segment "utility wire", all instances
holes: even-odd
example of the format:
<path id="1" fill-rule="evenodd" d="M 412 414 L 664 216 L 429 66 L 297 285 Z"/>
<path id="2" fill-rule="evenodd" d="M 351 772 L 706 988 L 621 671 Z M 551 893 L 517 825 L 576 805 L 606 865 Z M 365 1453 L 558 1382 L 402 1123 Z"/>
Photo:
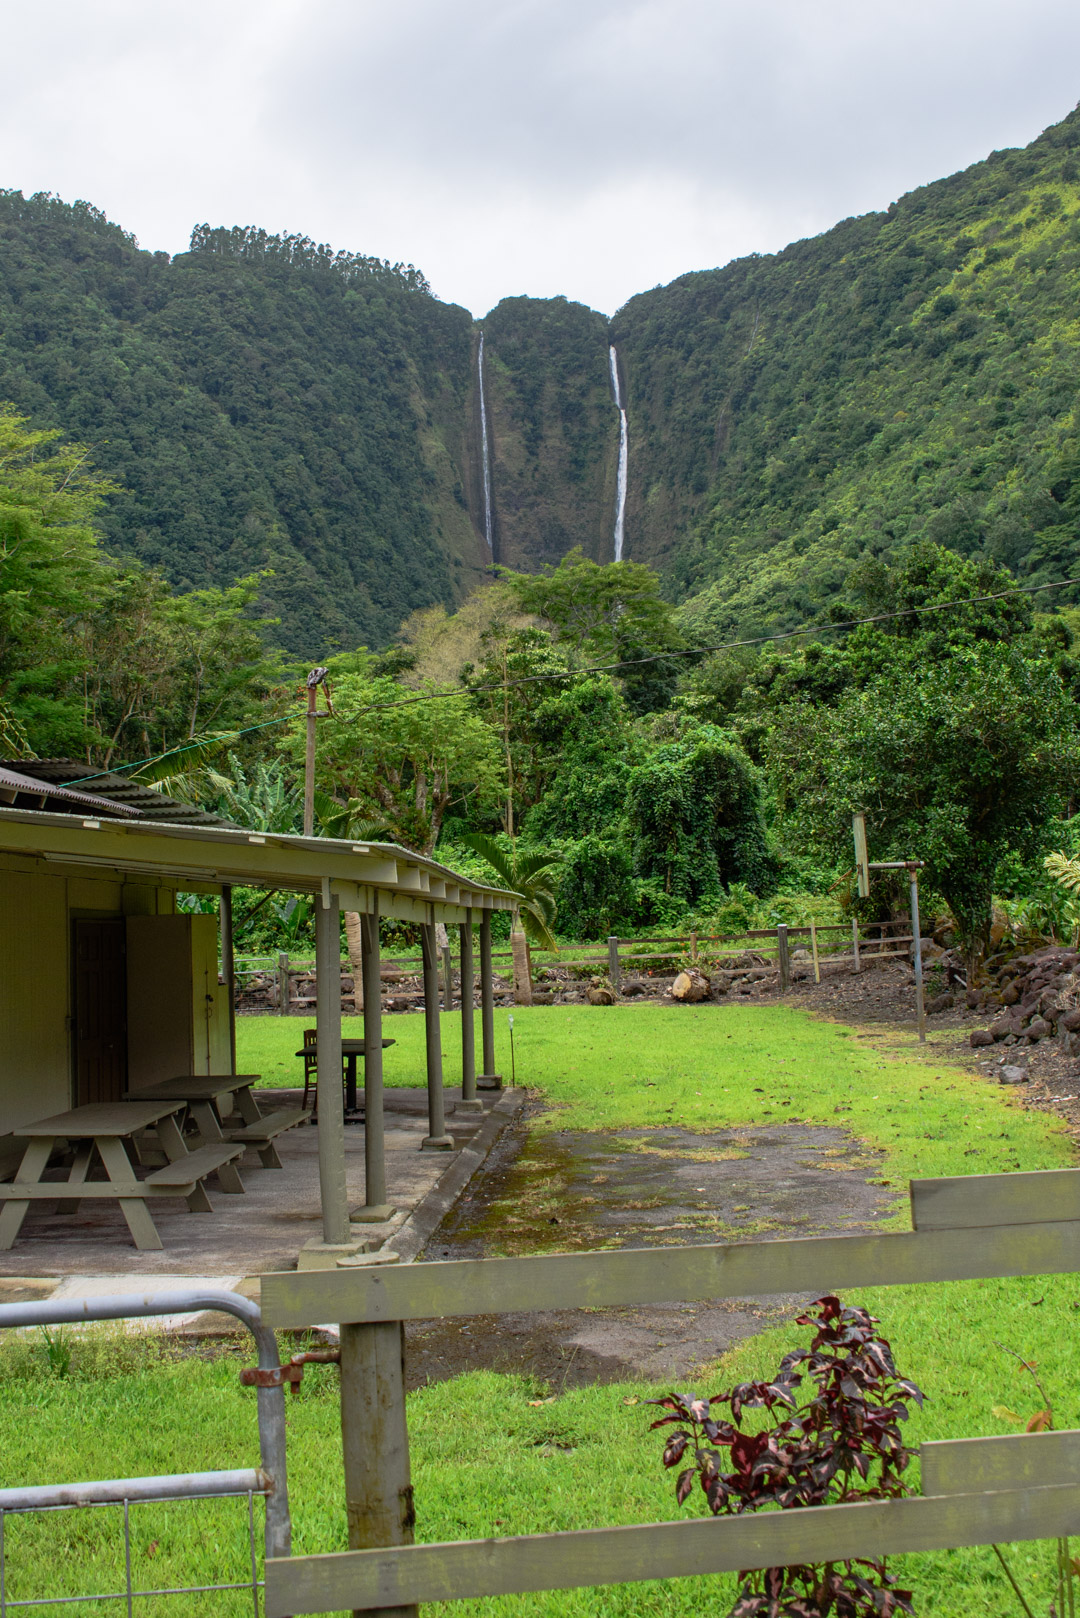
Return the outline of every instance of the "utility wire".
<path id="1" fill-rule="evenodd" d="M 857 619 L 808 625 L 788 631 L 778 632 L 711 645 L 665 651 L 636 658 L 621 658 L 612 662 L 562 671 L 533 674 L 491 684 L 429 692 L 398 700 L 372 704 L 358 711 L 352 718 L 358 719 L 372 712 L 390 710 L 432 701 L 453 699 L 535 683 L 572 680 L 584 675 L 618 670 L 678 658 L 695 657 L 725 651 L 767 644 L 821 632 L 838 632 L 922 614 L 943 611 L 1080 584 L 1080 577 L 1038 585 L 1017 587 L 985 595 L 911 607 Z M 289 713 L 271 720 L 163 752 L 148 758 L 66 782 L 66 786 L 75 786 L 128 770 L 136 771 L 167 758 L 179 757 L 187 751 L 198 750 L 287 722 L 296 716 Z"/>

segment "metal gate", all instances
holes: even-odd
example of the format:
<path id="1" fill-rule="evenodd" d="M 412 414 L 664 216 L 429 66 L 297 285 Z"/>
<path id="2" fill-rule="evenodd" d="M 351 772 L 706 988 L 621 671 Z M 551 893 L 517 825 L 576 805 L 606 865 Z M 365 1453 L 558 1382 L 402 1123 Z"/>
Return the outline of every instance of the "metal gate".
<path id="1" fill-rule="evenodd" d="M 231 1313 L 251 1331 L 257 1349 L 258 1369 L 244 1378 L 256 1385 L 261 1464 L 256 1468 L 154 1476 L 83 1483 L 0 1489 L 0 1618 L 17 1610 L 86 1602 L 124 1602 L 130 1616 L 139 1597 L 251 1589 L 255 1618 L 260 1610 L 254 1505 L 256 1495 L 265 1499 L 264 1549 L 266 1558 L 289 1556 L 291 1547 L 285 1441 L 284 1384 L 288 1374 L 282 1371 L 274 1332 L 263 1325 L 259 1307 L 252 1301 L 225 1289 L 175 1289 L 154 1293 L 124 1294 L 84 1300 L 44 1301 L 0 1305 L 0 1328 L 12 1329 L 212 1311 Z M 124 1589 L 84 1595 L 8 1600 L 8 1571 L 5 1522 L 13 1514 L 108 1506 L 121 1508 L 125 1575 Z M 130 1507 L 147 1502 L 246 1497 L 251 1577 L 231 1582 L 152 1589 L 137 1588 L 132 1565 Z"/>

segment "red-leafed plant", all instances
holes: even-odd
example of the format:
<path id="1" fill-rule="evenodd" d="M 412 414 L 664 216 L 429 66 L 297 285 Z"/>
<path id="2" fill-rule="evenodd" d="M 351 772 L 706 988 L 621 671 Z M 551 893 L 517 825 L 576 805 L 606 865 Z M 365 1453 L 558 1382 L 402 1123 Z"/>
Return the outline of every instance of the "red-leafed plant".
<path id="1" fill-rule="evenodd" d="M 772 1381 L 744 1383 L 705 1400 L 675 1393 L 652 1402 L 670 1412 L 651 1426 L 677 1426 L 666 1440 L 662 1464 L 670 1469 L 689 1457 L 676 1480 L 676 1500 L 682 1505 L 698 1480 L 712 1514 L 739 1514 L 768 1507 L 794 1508 L 898 1497 L 910 1492 L 902 1477 L 912 1456 L 900 1433 L 910 1399 L 921 1405 L 924 1396 L 914 1383 L 897 1375 L 889 1342 L 875 1331 L 878 1323 L 865 1309 L 844 1307 L 836 1296 L 819 1299 L 797 1322 L 816 1328 L 810 1347 L 785 1355 Z M 728 1618 L 885 1618 L 913 1611 L 910 1591 L 898 1589 L 883 1560 L 858 1560 L 771 1568 L 739 1575 L 745 1584 Z M 770 1418 L 782 1410 L 782 1418 L 756 1432 L 742 1429 L 743 1412 L 761 1410 Z M 718 1419 L 718 1406 L 731 1414 Z M 810 1397 L 799 1397 L 805 1382 Z"/>

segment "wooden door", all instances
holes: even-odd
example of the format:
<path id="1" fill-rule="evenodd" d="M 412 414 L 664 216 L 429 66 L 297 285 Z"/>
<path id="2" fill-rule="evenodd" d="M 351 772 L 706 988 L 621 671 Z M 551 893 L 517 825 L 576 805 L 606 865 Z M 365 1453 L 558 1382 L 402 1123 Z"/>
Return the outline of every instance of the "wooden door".
<path id="1" fill-rule="evenodd" d="M 121 917 L 99 920 L 79 919 L 74 922 L 75 993 L 75 1104 L 119 1102 L 125 1096 L 127 1076 L 126 989 L 125 958 L 125 921 Z"/>

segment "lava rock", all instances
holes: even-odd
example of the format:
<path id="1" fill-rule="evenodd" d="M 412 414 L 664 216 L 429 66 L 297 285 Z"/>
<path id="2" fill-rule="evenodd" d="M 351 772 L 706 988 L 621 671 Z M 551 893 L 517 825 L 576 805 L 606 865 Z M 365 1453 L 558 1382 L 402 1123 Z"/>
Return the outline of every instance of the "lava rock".
<path id="1" fill-rule="evenodd" d="M 944 993 L 930 999 L 926 1004 L 925 1009 L 928 1015 L 934 1015 L 942 1013 L 953 1008 L 955 998 L 950 994 Z"/>
<path id="2" fill-rule="evenodd" d="M 1060 1020 L 1060 1026 L 1069 1033 L 1080 1031 L 1080 1008 L 1067 1012 Z"/>
<path id="3" fill-rule="evenodd" d="M 1003 1040 L 1013 1033 L 1011 1018 L 1005 1016 L 997 1019 L 990 1025 L 990 1031 L 992 1038 L 996 1041 Z"/>
<path id="4" fill-rule="evenodd" d="M 995 1042 L 993 1034 L 987 1029 L 981 1030 L 973 1030 L 970 1035 L 970 1044 L 973 1048 L 977 1048 L 987 1046 L 992 1046 Z"/>
<path id="5" fill-rule="evenodd" d="M 999 1072 L 999 1082 L 1006 1085 L 1019 1084 L 1029 1082 L 1029 1075 L 1026 1068 L 1016 1065 L 1004 1065 Z"/>
<path id="6" fill-rule="evenodd" d="M 1041 1018 L 1035 1017 L 1027 1027 L 1026 1034 L 1030 1041 L 1035 1042 L 1048 1036 L 1052 1031 L 1048 1022 Z"/>
<path id="7" fill-rule="evenodd" d="M 1009 1006 L 1017 1004 L 1021 998 L 1021 991 L 1017 983 L 1013 981 L 1004 989 L 1001 996 L 1002 1004 Z"/>
<path id="8" fill-rule="evenodd" d="M 640 979 L 634 978 L 628 978 L 621 984 L 621 992 L 624 997 L 636 997 L 647 993 L 647 986 Z"/>

